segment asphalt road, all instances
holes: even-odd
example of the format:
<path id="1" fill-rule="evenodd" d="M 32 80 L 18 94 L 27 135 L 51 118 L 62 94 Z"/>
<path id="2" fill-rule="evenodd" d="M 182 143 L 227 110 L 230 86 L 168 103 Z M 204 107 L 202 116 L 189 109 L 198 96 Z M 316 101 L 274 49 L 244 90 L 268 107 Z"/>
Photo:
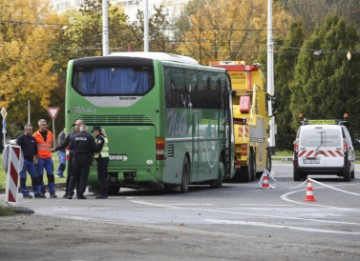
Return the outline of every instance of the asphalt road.
<path id="1" fill-rule="evenodd" d="M 261 189 L 257 183 L 225 183 L 221 189 L 212 189 L 207 186 L 192 186 L 188 194 L 168 193 L 157 191 L 122 189 L 120 195 L 110 197 L 106 200 L 96 200 L 90 192 L 87 200 L 67 199 L 22 199 L 18 206 L 26 207 L 35 210 L 35 216 L 48 216 L 93 224 L 106 225 L 110 228 L 116 224 L 139 229 L 143 232 L 145 228 L 157 233 L 177 235 L 180 247 L 190 240 L 195 240 L 188 248 L 200 254 L 190 256 L 186 248 L 178 253 L 188 260 L 282 260 L 359 260 L 360 253 L 360 166 L 356 166 L 355 180 L 346 183 L 341 178 L 334 176 L 309 176 L 317 181 L 313 185 L 315 202 L 304 201 L 307 191 L 307 184 L 303 182 L 294 182 L 292 176 L 292 167 L 290 162 L 275 162 L 269 189 Z M 176 256 L 172 256 L 173 249 L 168 247 L 169 240 L 157 251 L 164 257 L 177 260 Z M 153 260 L 150 258 L 142 258 L 135 254 L 126 258 L 133 260 Z M 208 259 L 199 253 L 213 253 L 214 247 L 218 249 L 215 254 L 209 254 Z M 98 260 L 86 255 L 80 260 Z M 179 232 L 186 233 L 187 237 L 179 236 Z M 210 240 L 204 245 L 204 239 Z M 59 197 L 64 192 L 58 192 Z"/>

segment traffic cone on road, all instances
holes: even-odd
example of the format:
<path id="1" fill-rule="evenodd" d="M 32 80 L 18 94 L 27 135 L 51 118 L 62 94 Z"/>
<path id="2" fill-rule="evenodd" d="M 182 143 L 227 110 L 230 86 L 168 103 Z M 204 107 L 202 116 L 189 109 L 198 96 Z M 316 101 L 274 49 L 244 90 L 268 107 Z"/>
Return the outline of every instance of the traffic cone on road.
<path id="1" fill-rule="evenodd" d="M 270 188 L 269 185 L 268 174 L 264 174 L 263 177 L 261 188 L 269 189 Z"/>
<path id="2" fill-rule="evenodd" d="M 307 189 L 305 201 L 316 201 L 314 197 L 313 189 L 311 180 L 309 179 L 308 178 Z"/>

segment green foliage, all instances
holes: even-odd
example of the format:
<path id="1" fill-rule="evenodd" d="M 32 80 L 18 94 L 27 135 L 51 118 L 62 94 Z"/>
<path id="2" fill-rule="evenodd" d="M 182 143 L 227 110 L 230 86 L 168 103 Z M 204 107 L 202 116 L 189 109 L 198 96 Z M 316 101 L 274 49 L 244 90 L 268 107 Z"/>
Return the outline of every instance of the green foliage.
<path id="1" fill-rule="evenodd" d="M 360 88 L 360 75 L 358 71 L 360 64 L 359 54 L 354 52 L 350 61 L 346 57 L 347 51 L 356 50 L 356 46 L 359 42 L 359 36 L 354 28 L 352 27 L 341 18 L 336 15 L 329 15 L 324 24 L 318 26 L 311 36 L 309 40 L 305 41 L 301 49 L 295 68 L 294 80 L 290 83 L 291 99 L 290 109 L 293 117 L 292 125 L 295 130 L 299 124 L 296 116 L 300 113 L 304 113 L 306 118 L 317 119 L 324 119 L 341 118 L 344 112 L 351 113 L 350 121 L 353 134 L 359 136 L 360 110 L 359 102 Z"/>
<path id="2" fill-rule="evenodd" d="M 275 93 L 278 99 L 278 113 L 276 116 L 276 123 L 279 130 L 276 136 L 276 146 L 281 149 L 290 149 L 292 148 L 296 133 L 290 124 L 293 116 L 290 111 L 289 104 L 290 90 L 288 85 L 289 81 L 294 79 L 292 69 L 296 63 L 298 54 L 304 40 L 304 34 L 301 22 L 295 22 L 291 25 L 287 38 L 275 57 L 274 75 L 275 89 Z"/>
<path id="3" fill-rule="evenodd" d="M 11 216 L 16 214 L 12 207 L 4 205 L 1 205 L 0 203 L 0 216 Z"/>

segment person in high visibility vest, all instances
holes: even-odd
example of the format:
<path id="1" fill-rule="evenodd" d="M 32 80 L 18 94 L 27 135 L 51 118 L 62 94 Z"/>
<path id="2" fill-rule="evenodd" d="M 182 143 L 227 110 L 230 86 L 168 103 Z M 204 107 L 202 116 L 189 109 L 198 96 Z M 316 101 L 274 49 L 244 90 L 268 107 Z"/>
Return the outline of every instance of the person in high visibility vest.
<path id="1" fill-rule="evenodd" d="M 96 199 L 106 199 L 108 196 L 108 172 L 107 170 L 109 162 L 109 150 L 108 139 L 103 132 L 101 127 L 99 126 L 94 126 L 92 131 L 94 136 L 95 136 L 95 139 L 97 146 L 101 147 L 101 151 L 98 153 L 94 153 L 94 158 L 97 162 L 97 169 L 98 179 L 100 187 L 100 195 L 97 196 Z"/>
<path id="2" fill-rule="evenodd" d="M 46 170 L 48 181 L 48 186 L 50 194 L 50 198 L 57 198 L 55 185 L 54 168 L 51 151 L 50 150 L 53 145 L 53 135 L 51 131 L 47 130 L 47 121 L 41 118 L 38 122 L 39 129 L 32 135 L 35 139 L 37 144 L 38 156 L 38 173 L 40 176 L 40 189 L 42 194 L 45 195 L 46 191 L 45 185 L 43 179 L 44 169 Z"/>

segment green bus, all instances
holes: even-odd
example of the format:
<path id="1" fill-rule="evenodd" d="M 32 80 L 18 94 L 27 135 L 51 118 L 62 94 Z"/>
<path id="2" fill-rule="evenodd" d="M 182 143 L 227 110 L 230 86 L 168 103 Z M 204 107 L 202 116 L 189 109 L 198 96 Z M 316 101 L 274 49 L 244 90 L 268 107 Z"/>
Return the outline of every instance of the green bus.
<path id="1" fill-rule="evenodd" d="M 184 193 L 188 191 L 190 184 L 209 184 L 213 187 L 220 187 L 224 179 L 230 179 L 234 174 L 233 162 L 234 148 L 231 102 L 231 86 L 226 70 L 199 65 L 197 61 L 189 57 L 172 54 L 147 52 L 128 52 L 99 57 L 92 57 L 70 60 L 68 66 L 66 88 L 66 127 L 69 132 L 76 119 L 81 119 L 89 126 L 100 125 L 104 129 L 109 141 L 110 154 L 109 173 L 109 194 L 119 193 L 120 187 L 139 188 L 167 188 L 177 190 Z M 96 166 L 90 169 L 89 184 L 92 188 L 97 186 Z"/>

